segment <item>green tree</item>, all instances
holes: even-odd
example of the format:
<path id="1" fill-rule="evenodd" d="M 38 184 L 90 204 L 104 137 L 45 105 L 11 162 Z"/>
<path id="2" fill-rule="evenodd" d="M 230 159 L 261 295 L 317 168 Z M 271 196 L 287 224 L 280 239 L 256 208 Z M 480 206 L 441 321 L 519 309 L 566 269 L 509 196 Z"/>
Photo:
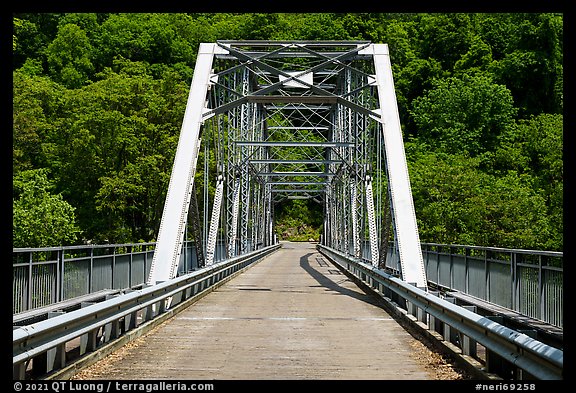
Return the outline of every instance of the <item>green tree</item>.
<path id="1" fill-rule="evenodd" d="M 69 88 L 77 88 L 83 85 L 88 81 L 93 70 L 92 58 L 93 49 L 84 30 L 74 24 L 66 24 L 58 29 L 58 35 L 48 46 L 46 50 L 46 55 L 51 76 L 60 83 Z"/>
<path id="2" fill-rule="evenodd" d="M 298 13 L 294 14 L 283 14 L 279 21 L 287 27 L 284 29 L 278 29 L 273 25 L 268 26 L 271 31 L 278 30 L 276 34 L 273 38 L 277 39 L 294 40 L 343 40 L 350 39 L 349 33 L 343 26 L 342 18 L 338 14 L 320 13 L 311 13 L 303 14 Z"/>
<path id="3" fill-rule="evenodd" d="M 444 70 L 452 70 L 455 64 L 469 49 L 473 35 L 473 30 L 470 14 L 458 13 L 451 14 L 423 14 L 418 22 L 419 26 L 418 29 L 419 57 L 424 59 L 433 58 L 440 62 Z"/>
<path id="4" fill-rule="evenodd" d="M 491 49 L 493 60 L 501 60 L 516 44 L 514 38 L 516 34 L 517 24 L 514 14 L 498 13 L 489 13 L 487 14 L 481 13 L 479 14 L 474 14 L 474 23 L 477 33 L 481 38 Z"/>
<path id="5" fill-rule="evenodd" d="M 389 46 L 390 58 L 395 75 L 405 67 L 410 62 L 417 59 L 417 46 L 412 37 L 417 31 L 416 24 L 412 21 L 405 21 L 392 19 L 387 21 L 381 25 L 380 39 L 374 39 L 373 42 L 380 42 L 385 43 Z"/>
<path id="6" fill-rule="evenodd" d="M 249 13 L 28 13 L 13 14 L 13 177 L 28 169 L 47 168 L 53 180 L 53 192 L 74 206 L 78 224 L 86 238 L 98 241 L 153 239 L 159 223 L 169 175 L 199 43 L 225 39 L 369 40 L 389 44 L 401 121 L 406 138 L 418 141 L 418 154 L 410 155 L 411 170 L 425 174 L 425 162 L 453 175 L 437 180 L 448 193 L 443 199 L 419 187 L 426 182 L 416 175 L 413 183 L 422 215 L 422 229 L 428 241 L 462 242 L 491 245 L 524 244 L 528 247 L 562 248 L 563 178 L 562 154 L 563 64 L 563 18 L 561 14 L 533 13 L 444 14 L 316 13 L 253 14 Z M 322 214 L 318 204 L 288 201 L 275 207 L 280 221 L 310 223 L 299 213 Z M 519 206 L 530 211 L 525 214 L 541 231 L 541 237 L 530 245 L 531 232 L 520 233 L 514 224 Z M 524 198 L 524 203 L 505 194 L 506 187 Z M 198 186 L 204 183 L 200 167 L 196 177 Z M 214 151 L 209 151 L 211 171 L 214 164 Z M 493 227 L 482 220 L 492 216 Z"/>
<path id="7" fill-rule="evenodd" d="M 57 179 L 58 188 L 69 202 L 77 208 L 78 221 L 84 230 L 86 237 L 96 241 L 124 241 L 153 238 L 150 232 L 156 230 L 162 208 L 178 137 L 186 100 L 187 88 L 174 72 L 164 74 L 162 80 L 155 80 L 148 73 L 148 64 L 141 62 L 133 62 L 118 58 L 114 66 L 115 70 L 108 69 L 100 76 L 100 80 L 80 89 L 70 90 L 62 97 L 65 114 L 49 136 L 51 149 L 47 153 L 50 164 Z"/>
<path id="8" fill-rule="evenodd" d="M 563 242 L 563 115 L 549 114 L 542 114 L 521 121 L 507 133 L 503 135 L 499 144 L 495 149 L 492 169 L 497 176 L 512 170 L 524 175 L 530 175 L 534 177 L 534 188 L 542 190 L 546 202 L 547 210 L 546 214 L 550 219 L 550 233 L 547 248 L 561 251 Z"/>
<path id="9" fill-rule="evenodd" d="M 61 194 L 52 193 L 53 185 L 48 178 L 48 172 L 43 169 L 21 171 L 13 180 L 13 247 L 42 247 L 66 245 L 76 242 L 80 231 L 75 221 L 74 208 L 64 200 Z"/>
<path id="10" fill-rule="evenodd" d="M 501 177 L 488 174 L 479 168 L 482 160 L 461 155 L 425 152 L 408 145 L 412 158 L 409 162 L 412 189 L 419 229 L 422 241 L 458 244 L 468 244 L 520 248 L 547 248 L 549 245 L 546 240 L 550 236 L 551 225 L 546 209 L 545 199 L 541 191 L 536 189 L 534 185 L 535 179 L 528 175 L 519 175 L 512 170 Z"/>
<path id="11" fill-rule="evenodd" d="M 13 69 L 19 68 L 29 59 L 35 59 L 43 62 L 45 61 L 43 53 L 49 43 L 53 40 L 56 35 L 58 22 L 62 15 L 57 13 L 31 13 L 29 14 L 14 14 L 13 21 L 13 43 L 15 43 L 13 50 Z"/>
<path id="12" fill-rule="evenodd" d="M 456 75 L 463 73 L 486 72 L 492 63 L 492 52 L 491 47 L 487 44 L 478 36 L 474 36 L 471 42 L 470 49 L 455 63 L 454 68 Z"/>
<path id="13" fill-rule="evenodd" d="M 516 105 L 519 109 L 519 115 L 524 118 L 541 113 L 561 113 L 563 106 L 563 59 L 563 22 L 561 16 L 553 14 L 519 14 L 511 17 L 511 26 L 506 52 L 502 54 L 502 58 L 494 62 L 491 67 L 491 71 L 498 82 L 506 85 L 513 94 Z"/>
<path id="14" fill-rule="evenodd" d="M 498 177 L 486 175 L 487 182 L 482 184 L 481 193 L 478 197 L 470 200 L 471 205 L 479 209 L 477 217 L 479 228 L 480 240 L 473 244 L 478 244 L 517 248 L 524 248 L 549 249 L 550 245 L 547 241 L 551 234 L 551 226 L 544 197 L 542 191 L 535 187 L 535 179 L 529 175 L 519 175 L 515 172 L 510 172 L 504 176 Z"/>
<path id="15" fill-rule="evenodd" d="M 14 71 L 13 76 L 13 99 L 12 103 L 13 117 L 13 134 L 12 138 L 13 156 L 13 171 L 15 175 L 22 170 L 43 167 L 49 164 L 45 156 L 45 151 L 48 142 L 47 137 L 54 130 L 54 118 L 60 115 L 61 105 L 59 98 L 63 91 L 61 87 L 46 77 L 29 75 L 23 71 Z"/>
<path id="16" fill-rule="evenodd" d="M 320 228 L 323 221 L 321 207 L 322 206 L 310 199 L 306 200 L 292 199 L 286 199 L 276 205 L 275 212 L 275 230 L 281 240 L 306 241 L 312 238 L 318 241 L 320 234 Z"/>
<path id="17" fill-rule="evenodd" d="M 72 24 L 77 26 L 81 28 L 86 34 L 89 39 L 92 40 L 100 34 L 100 22 L 104 20 L 109 16 L 108 14 L 86 13 L 66 13 L 61 16 L 58 20 L 58 29 L 68 24 Z"/>
<path id="18" fill-rule="evenodd" d="M 499 135 L 514 123 L 515 110 L 511 93 L 505 86 L 496 84 L 487 76 L 482 74 L 471 76 L 466 74 L 461 78 L 451 77 L 434 81 L 434 87 L 413 101 L 413 108 L 411 112 L 418 129 L 418 135 L 432 146 L 437 146 L 444 151 L 452 153 L 466 152 L 473 156 L 481 154 L 492 148 L 496 142 Z"/>
<path id="19" fill-rule="evenodd" d="M 422 96 L 424 92 L 433 88 L 433 81 L 440 79 L 446 76 L 446 72 L 442 70 L 440 63 L 436 60 L 431 58 L 427 59 L 415 58 L 410 61 L 402 68 L 393 66 L 398 107 L 402 126 L 405 135 L 415 136 L 418 132 L 418 127 L 415 123 L 413 114 L 410 110 L 414 102 L 414 100 Z"/>
<path id="20" fill-rule="evenodd" d="M 153 14 L 147 13 L 125 14 L 111 14 L 101 25 L 99 34 L 93 39 L 97 48 L 98 66 L 99 70 L 111 65 L 114 59 L 119 56 L 132 61 L 141 61 L 151 64 L 177 64 L 181 67 L 185 65 L 193 68 L 199 43 L 215 41 L 211 33 L 213 28 L 205 18 L 201 17 L 197 20 L 186 14 Z"/>

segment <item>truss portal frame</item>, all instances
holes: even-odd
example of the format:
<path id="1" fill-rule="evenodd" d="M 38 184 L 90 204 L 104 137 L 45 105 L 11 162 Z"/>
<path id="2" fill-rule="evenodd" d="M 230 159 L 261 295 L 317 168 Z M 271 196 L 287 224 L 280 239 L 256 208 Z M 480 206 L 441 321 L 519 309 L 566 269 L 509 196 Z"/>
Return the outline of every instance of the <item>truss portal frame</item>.
<path id="1" fill-rule="evenodd" d="M 404 280 L 420 287 L 427 285 L 413 204 L 387 45 L 360 41 L 219 41 L 201 44 L 191 85 L 148 283 L 153 284 L 173 278 L 177 274 L 197 162 L 203 151 L 203 216 L 206 250 L 206 264 L 213 263 L 218 253 L 223 259 L 242 254 L 276 242 L 273 230 L 274 205 L 289 199 L 309 199 L 322 204 L 325 215 L 322 243 L 359 258 L 369 258 L 376 267 L 387 250 L 378 250 L 379 245 L 388 243 L 378 239 L 391 223 L 400 274 Z M 202 140 L 211 147 L 199 148 Z"/>

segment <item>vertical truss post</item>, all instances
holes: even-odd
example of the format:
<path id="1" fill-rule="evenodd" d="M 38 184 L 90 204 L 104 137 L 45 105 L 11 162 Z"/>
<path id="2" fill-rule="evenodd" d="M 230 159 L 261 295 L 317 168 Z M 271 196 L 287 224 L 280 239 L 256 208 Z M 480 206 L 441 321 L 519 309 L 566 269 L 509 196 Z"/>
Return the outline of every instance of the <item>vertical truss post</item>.
<path id="1" fill-rule="evenodd" d="M 352 132 L 352 139 L 355 143 L 354 160 L 354 177 L 357 191 L 356 202 L 356 208 L 355 217 L 357 221 L 357 233 L 355 254 L 357 258 L 362 258 L 364 246 L 366 236 L 365 231 L 365 191 L 363 186 L 367 163 L 366 149 L 367 131 L 365 128 L 364 117 L 362 113 L 355 111 L 353 118 L 353 123 L 351 128 Z M 355 72 L 352 76 L 352 84 L 351 86 L 356 92 L 351 96 L 351 101 L 360 105 L 364 104 L 362 97 L 361 91 L 356 91 L 361 86 L 362 77 Z"/>
<path id="2" fill-rule="evenodd" d="M 250 205 L 251 212 L 250 214 L 252 221 L 251 240 L 252 244 L 251 246 L 251 250 L 255 250 L 259 248 L 260 238 L 260 233 L 259 226 L 260 222 L 261 200 L 260 196 L 261 190 L 260 184 L 258 182 L 254 182 L 253 187 L 251 187 L 251 201 L 253 201 Z"/>
<path id="3" fill-rule="evenodd" d="M 392 223 L 392 217 L 389 206 L 390 205 L 388 197 L 383 202 L 383 214 L 381 226 L 380 237 L 380 256 L 378 264 L 378 268 L 382 268 L 386 266 L 386 261 L 389 247 L 388 242 L 389 244 L 390 227 Z"/>
<path id="4" fill-rule="evenodd" d="M 231 222 L 229 230 L 229 234 L 228 245 L 227 253 L 228 257 L 232 257 L 236 256 L 236 243 L 238 223 L 238 219 L 240 200 L 240 192 L 241 182 L 239 178 L 236 178 L 236 180 L 231 188 L 233 188 L 232 199 L 232 207 Z"/>
<path id="5" fill-rule="evenodd" d="M 354 148 L 350 151 L 349 166 L 351 174 L 352 191 L 354 195 L 351 208 L 351 212 L 354 228 L 353 250 L 356 258 L 362 258 L 365 247 L 365 203 L 363 181 L 366 163 L 366 131 L 364 121 L 364 115 L 357 111 L 353 111 L 350 117 L 349 130 L 349 140 L 354 143 Z M 363 104 L 361 90 L 359 88 L 362 84 L 362 77 L 356 72 L 349 68 L 347 73 L 348 81 L 346 93 L 350 102 L 362 106 Z"/>
<path id="6" fill-rule="evenodd" d="M 241 148 L 240 153 L 240 157 L 239 167 L 241 171 L 240 182 L 241 180 L 240 193 L 242 208 L 239 232 L 240 230 L 240 254 L 246 253 L 248 246 L 248 239 L 250 203 L 250 177 L 248 165 L 248 159 L 252 149 L 249 145 Z M 240 133 L 242 140 L 255 140 L 256 111 L 254 109 L 254 103 L 241 105 Z M 250 69 L 245 67 L 242 76 L 242 94 L 247 95 L 250 91 Z"/>
<path id="7" fill-rule="evenodd" d="M 221 207 L 223 195 L 224 180 L 222 175 L 219 175 L 217 182 L 211 218 L 207 244 L 206 249 L 206 266 L 212 265 L 214 261 L 217 235 L 220 220 Z"/>
<path id="8" fill-rule="evenodd" d="M 323 211 L 323 217 L 322 232 L 320 236 L 320 244 L 331 247 L 330 242 L 328 238 L 330 221 L 330 200 L 329 191 L 331 187 L 328 185 L 326 189 L 323 206 L 322 205 Z"/>
<path id="9" fill-rule="evenodd" d="M 335 248 L 335 238 L 334 240 L 335 232 L 334 224 L 335 220 L 334 213 L 333 184 L 329 184 L 326 191 L 324 207 L 325 217 L 324 215 L 323 235 L 323 244 L 329 247 Z"/>
<path id="10" fill-rule="evenodd" d="M 240 233 L 240 254 L 248 253 L 249 243 L 250 212 L 250 207 L 252 202 L 251 195 L 251 187 L 250 176 L 248 169 L 245 164 L 245 167 L 242 172 L 241 188 L 240 190 L 242 206 L 241 218 Z"/>
<path id="11" fill-rule="evenodd" d="M 265 238 L 266 226 L 266 185 L 260 185 L 259 201 L 258 222 L 258 243 L 262 246 L 266 246 L 266 236 Z"/>
<path id="12" fill-rule="evenodd" d="M 366 197 L 366 204 L 368 220 L 369 234 L 371 255 L 372 265 L 378 267 L 379 260 L 378 239 L 378 234 L 376 225 L 374 204 L 372 184 L 372 179 L 368 174 L 365 181 Z"/>
<path id="13" fill-rule="evenodd" d="M 235 198 L 239 189 L 240 183 L 241 170 L 238 166 L 241 147 L 236 145 L 236 141 L 241 140 L 241 130 L 240 130 L 242 110 L 238 106 L 234 106 L 227 111 L 227 138 L 226 163 L 226 195 L 223 200 L 225 215 L 225 240 L 226 244 L 225 249 L 227 258 L 235 256 L 235 245 L 238 217 L 238 197 Z M 241 68 L 232 73 L 228 79 L 228 88 L 240 94 L 243 87 L 240 73 L 244 70 Z"/>
<path id="14" fill-rule="evenodd" d="M 360 258 L 360 244 L 359 221 L 359 217 L 357 209 L 358 203 L 358 184 L 356 180 L 356 176 L 353 176 L 351 182 L 351 190 L 350 209 L 352 221 L 352 236 L 353 254 L 356 258 Z"/>
<path id="15" fill-rule="evenodd" d="M 192 189 L 191 204 L 191 212 L 192 220 L 191 218 L 192 235 L 194 242 L 197 265 L 198 267 L 202 267 L 205 265 L 204 250 L 204 243 L 202 239 L 200 224 L 200 218 L 195 185 Z"/>
<path id="16" fill-rule="evenodd" d="M 354 186 L 351 171 L 353 156 L 350 148 L 342 146 L 335 149 L 336 153 L 344 162 L 341 174 L 339 180 L 336 184 L 336 202 L 334 205 L 334 228 L 336 236 L 336 248 L 348 255 L 354 253 L 355 247 L 354 243 L 355 237 L 354 227 L 355 223 L 353 203 L 354 193 Z M 351 135 L 348 109 L 338 104 L 335 116 L 336 123 L 333 137 L 336 142 L 348 142 L 352 140 Z"/>
<path id="17" fill-rule="evenodd" d="M 269 245 L 273 244 L 273 215 L 272 194 L 271 189 L 272 187 L 270 183 L 266 183 L 265 188 L 265 216 L 264 223 L 265 227 L 264 230 L 265 246 L 269 246 Z"/>

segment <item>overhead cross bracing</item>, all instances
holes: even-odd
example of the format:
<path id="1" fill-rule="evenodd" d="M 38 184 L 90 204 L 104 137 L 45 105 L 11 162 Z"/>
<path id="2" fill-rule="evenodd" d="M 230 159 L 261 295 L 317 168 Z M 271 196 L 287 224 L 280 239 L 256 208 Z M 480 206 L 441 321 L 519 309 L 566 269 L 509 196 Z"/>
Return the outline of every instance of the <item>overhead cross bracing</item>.
<path id="1" fill-rule="evenodd" d="M 398 259 L 398 270 L 403 279 L 420 287 L 426 287 L 426 281 L 403 144 L 387 45 L 360 41 L 218 41 L 200 46 L 162 218 L 157 244 L 148 283 L 153 284 L 173 278 L 177 269 L 183 242 L 187 236 L 187 219 L 191 198 L 202 200 L 202 213 L 196 219 L 202 221 L 203 254 L 207 265 L 214 263 L 216 254 L 228 258 L 274 243 L 274 205 L 284 199 L 309 198 L 321 204 L 324 212 L 323 244 L 359 258 L 368 255 L 374 266 L 379 267 L 387 254 L 389 238 Z"/>

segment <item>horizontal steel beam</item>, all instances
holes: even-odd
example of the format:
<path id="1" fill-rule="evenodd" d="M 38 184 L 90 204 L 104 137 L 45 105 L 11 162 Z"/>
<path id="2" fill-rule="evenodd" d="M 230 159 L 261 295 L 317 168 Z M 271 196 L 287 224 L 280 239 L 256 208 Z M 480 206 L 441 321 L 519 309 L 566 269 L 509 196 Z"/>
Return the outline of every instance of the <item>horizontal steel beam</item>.
<path id="1" fill-rule="evenodd" d="M 334 95 L 330 96 L 326 95 L 319 95 L 297 96 L 273 95 L 248 95 L 244 97 L 248 102 L 259 103 L 289 103 L 332 104 L 336 104 L 338 101 L 338 97 Z"/>
<path id="2" fill-rule="evenodd" d="M 325 192 L 325 189 L 271 189 L 272 194 L 273 193 L 318 193 Z"/>
<path id="3" fill-rule="evenodd" d="M 317 71 L 313 73 L 315 74 L 313 75 L 326 77 L 327 76 L 337 76 L 339 75 L 341 71 L 339 70 L 326 70 L 324 71 Z M 256 70 L 255 69 L 254 74 L 258 76 L 270 76 L 275 75 L 275 74 L 269 71 L 263 70 Z"/>
<path id="4" fill-rule="evenodd" d="M 266 128 L 269 130 L 281 130 L 279 129 L 286 130 L 327 130 L 330 128 L 326 126 L 271 126 Z"/>
<path id="5" fill-rule="evenodd" d="M 341 160 L 299 160 L 277 159 L 256 159 L 254 160 L 250 160 L 247 162 L 254 164 L 307 164 L 312 165 L 319 164 L 317 165 L 330 164 L 339 164 L 345 162 Z"/>
<path id="6" fill-rule="evenodd" d="M 340 96 L 334 95 L 299 96 L 265 95 L 256 95 L 254 94 L 241 97 L 237 99 L 221 105 L 216 108 L 206 110 L 203 114 L 203 119 L 205 120 L 217 114 L 223 113 L 247 102 L 251 102 L 263 104 L 291 103 L 314 104 L 328 104 L 332 105 L 339 104 L 378 121 L 382 114 L 377 110 L 372 110 L 352 102 Z M 325 93 L 331 94 L 331 93 L 319 88 L 317 88 Z"/>
<path id="7" fill-rule="evenodd" d="M 317 147 L 324 148 L 347 147 L 353 147 L 355 143 L 349 142 L 299 142 L 259 141 L 233 141 L 238 146 L 245 146 L 268 147 Z"/>
<path id="8" fill-rule="evenodd" d="M 293 110 L 304 111 L 308 110 L 315 111 L 327 111 L 332 109 L 332 105 L 324 105 L 312 106 L 307 104 L 301 103 L 301 105 L 285 104 L 287 105 L 265 104 L 266 109 L 275 110 Z"/>
<path id="9" fill-rule="evenodd" d="M 89 249 L 112 248 L 119 248 L 137 246 L 143 247 L 146 246 L 154 246 L 157 244 L 154 242 L 148 242 L 146 243 L 130 243 L 108 244 L 88 244 L 82 245 L 60 246 L 45 247 L 35 248 L 13 248 L 13 253 L 35 252 L 54 251 L 64 251 L 71 250 L 69 251 Z"/>
<path id="10" fill-rule="evenodd" d="M 258 176 L 272 177 L 291 176 L 310 176 L 327 177 L 334 176 L 334 174 L 332 173 L 320 172 L 302 172 L 292 171 L 290 172 L 276 172 L 258 173 Z"/>
<path id="11" fill-rule="evenodd" d="M 303 51 L 280 51 L 266 57 L 269 58 L 319 58 L 315 54 Z M 239 58 L 232 54 L 216 53 L 216 59 L 232 60 L 236 60 Z M 255 58 L 268 53 L 263 51 L 243 51 L 242 53 Z M 340 56 L 343 52 L 319 52 L 324 56 L 330 58 L 336 58 Z M 371 58 L 367 55 L 363 54 L 357 54 L 350 58 L 350 60 L 362 59 L 366 59 Z"/>
<path id="12" fill-rule="evenodd" d="M 333 84 L 319 83 L 321 84 L 316 84 L 314 85 L 325 90 L 330 91 L 334 90 L 336 86 L 337 85 Z M 258 84 L 257 87 L 259 89 L 263 89 L 268 88 L 273 85 L 267 84 Z M 294 87 L 296 86 L 286 85 L 285 88 L 288 87 Z"/>
<path id="13" fill-rule="evenodd" d="M 238 59 L 240 53 L 244 57 L 255 59 L 265 54 L 266 58 L 281 58 L 306 57 L 317 58 L 321 56 L 326 58 L 341 58 L 343 50 L 352 51 L 355 49 L 359 50 L 348 55 L 347 59 L 366 58 L 366 54 L 360 52 L 362 48 L 370 44 L 368 41 L 349 41 L 345 42 L 333 41 L 270 41 L 251 40 L 247 41 L 216 41 L 224 49 L 230 50 L 230 54 L 217 53 L 217 58 L 226 59 Z M 270 54 L 271 48 L 275 48 L 275 52 Z M 264 49 L 260 52 L 258 48 Z"/>
<path id="14" fill-rule="evenodd" d="M 148 242 L 144 243 L 129 243 L 107 244 L 88 244 L 82 245 L 60 246 L 32 248 L 13 248 L 11 252 L 15 253 L 37 252 L 52 251 L 70 251 L 90 249 L 115 248 L 136 247 L 155 247 L 156 242 Z M 479 250 L 484 250 L 496 252 L 525 254 L 558 257 L 563 258 L 563 252 L 542 250 L 518 249 L 482 246 L 455 244 L 450 244 L 430 243 L 422 242 L 421 246 L 451 247 L 460 248 L 465 248 Z M 249 160 L 250 163 L 265 164 L 334 164 L 343 163 L 343 160 L 294 160 L 272 159 L 264 159 L 260 160 Z M 39 261 L 34 261 L 32 264 L 43 263 Z M 108 256 L 113 254 L 101 255 L 101 257 Z M 67 261 L 71 259 L 66 258 Z"/>
<path id="15" fill-rule="evenodd" d="M 347 40 L 343 41 L 333 40 L 217 40 L 217 43 L 221 43 L 225 46 L 246 47 L 261 47 L 282 46 L 289 47 L 297 45 L 303 45 L 313 47 L 343 47 L 352 48 L 372 43 L 371 41 L 361 40 Z"/>
<path id="16" fill-rule="evenodd" d="M 295 181 L 280 181 L 278 182 L 268 182 L 265 184 L 269 184 L 273 186 L 280 185 L 325 185 L 329 183 L 325 182 L 315 182 Z"/>
<path id="17" fill-rule="evenodd" d="M 479 246 L 471 245 L 449 244 L 428 243 L 422 242 L 421 245 L 424 246 L 449 247 L 458 248 L 463 248 L 472 250 L 497 252 L 500 253 L 512 253 L 530 255 L 538 255 L 543 256 L 558 257 L 563 258 L 563 252 L 541 250 L 521 249 L 503 248 L 499 247 Z"/>

